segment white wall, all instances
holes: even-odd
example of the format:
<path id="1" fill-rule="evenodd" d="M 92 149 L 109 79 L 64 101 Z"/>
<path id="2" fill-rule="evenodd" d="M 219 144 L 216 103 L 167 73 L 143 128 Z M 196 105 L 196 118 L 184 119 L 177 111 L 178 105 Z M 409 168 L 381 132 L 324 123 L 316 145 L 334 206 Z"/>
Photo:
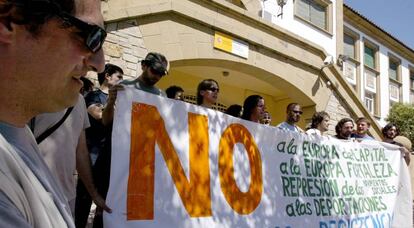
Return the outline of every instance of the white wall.
<path id="1" fill-rule="evenodd" d="M 389 53 L 401 60 L 402 96 L 402 102 L 407 103 L 409 102 L 409 95 L 410 91 L 409 84 L 409 66 L 414 66 L 414 64 L 405 59 L 398 54 L 392 51 L 386 46 L 378 42 L 373 38 L 365 34 L 349 24 L 344 21 L 344 25 L 349 28 L 360 36 L 360 43 L 359 47 L 360 59 L 361 64 L 360 71 L 360 75 L 362 76 L 360 82 L 363 89 L 364 87 L 364 80 L 363 76 L 364 71 L 363 64 L 364 49 L 363 40 L 366 39 L 379 47 L 379 60 L 380 82 L 380 88 L 382 88 L 378 91 L 380 94 L 381 106 L 379 123 L 383 126 L 387 123 L 385 120 L 388 115 L 390 107 L 389 90 L 389 79 L 388 75 L 389 61 Z M 363 101 L 364 95 L 363 93 L 360 98 Z"/>
<path id="2" fill-rule="evenodd" d="M 333 35 L 331 35 L 313 27 L 309 24 L 294 17 L 294 0 L 288 0 L 286 5 L 283 8 L 283 17 L 281 16 L 277 17 L 281 10 L 277 4 L 277 0 L 265 0 L 262 4 L 267 15 L 265 18 L 267 18 L 273 23 L 281 27 L 306 39 L 316 44 L 321 46 L 326 52 L 333 56 L 336 56 L 336 33 L 335 35 L 336 27 L 336 1 L 332 0 L 333 7 Z M 270 13 L 271 14 L 270 18 L 268 17 Z"/>

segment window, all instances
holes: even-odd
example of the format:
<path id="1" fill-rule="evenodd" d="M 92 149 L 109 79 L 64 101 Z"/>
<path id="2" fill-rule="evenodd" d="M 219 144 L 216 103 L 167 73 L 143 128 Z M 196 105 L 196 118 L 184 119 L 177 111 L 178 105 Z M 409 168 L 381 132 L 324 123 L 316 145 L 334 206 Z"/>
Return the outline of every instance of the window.
<path id="1" fill-rule="evenodd" d="M 399 71 L 400 62 L 401 61 L 392 56 L 390 56 L 389 59 L 388 78 L 389 76 L 389 94 L 390 104 L 392 104 L 396 102 L 400 102 L 401 98 L 401 87 L 402 85 L 400 81 L 401 79 Z"/>
<path id="2" fill-rule="evenodd" d="M 379 94 L 377 92 L 377 82 L 378 78 L 376 72 L 368 68 L 367 67 L 364 71 L 364 89 L 363 91 L 365 95 L 364 98 L 364 102 L 367 109 L 370 113 L 374 114 L 378 114 L 379 106 L 378 102 L 379 98 Z"/>
<path id="3" fill-rule="evenodd" d="M 355 59 L 355 39 L 351 36 L 347 34 L 344 34 L 344 45 L 343 50 L 344 48 L 344 53 L 345 55 Z"/>
<path id="4" fill-rule="evenodd" d="M 364 48 L 364 62 L 365 66 L 367 66 L 373 69 L 375 69 L 375 53 L 376 51 L 372 48 L 365 45 Z"/>
<path id="5" fill-rule="evenodd" d="M 398 62 L 395 61 L 391 59 L 389 61 L 389 78 L 393 80 L 398 81 L 398 64 L 399 66 Z"/>
<path id="6" fill-rule="evenodd" d="M 325 30 L 329 30 L 328 23 L 328 8 L 329 4 L 324 0 L 296 0 L 296 15 L 300 18 L 304 20 L 309 22 L 317 27 L 322 29 Z"/>
<path id="7" fill-rule="evenodd" d="M 371 114 L 374 114 L 375 106 L 375 97 L 376 97 L 375 93 L 367 92 L 365 94 L 364 102 L 367 109 Z"/>
<path id="8" fill-rule="evenodd" d="M 413 92 L 414 90 L 414 70 L 412 71 L 410 71 L 410 88 Z"/>

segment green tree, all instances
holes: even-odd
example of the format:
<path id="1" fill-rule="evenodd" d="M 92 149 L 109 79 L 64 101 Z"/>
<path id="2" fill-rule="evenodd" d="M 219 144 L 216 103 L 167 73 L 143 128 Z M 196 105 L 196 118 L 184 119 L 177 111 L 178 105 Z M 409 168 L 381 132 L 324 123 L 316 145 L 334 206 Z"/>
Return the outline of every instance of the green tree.
<path id="1" fill-rule="evenodd" d="M 411 140 L 413 143 L 414 141 L 414 105 L 398 103 L 395 103 L 391 108 L 387 119 L 386 120 L 395 124 L 400 128 L 401 134 L 401 135 L 405 136 Z"/>

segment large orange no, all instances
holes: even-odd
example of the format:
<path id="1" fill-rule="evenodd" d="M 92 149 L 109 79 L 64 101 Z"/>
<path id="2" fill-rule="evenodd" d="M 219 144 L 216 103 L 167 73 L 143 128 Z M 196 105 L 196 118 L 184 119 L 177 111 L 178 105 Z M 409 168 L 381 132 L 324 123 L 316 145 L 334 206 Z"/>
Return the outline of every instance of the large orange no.
<path id="1" fill-rule="evenodd" d="M 155 163 L 155 142 L 159 147 L 184 206 L 191 217 L 204 217 L 212 215 L 211 204 L 209 156 L 209 145 L 208 120 L 206 116 L 190 113 L 188 117 L 189 135 L 190 176 L 188 180 L 172 143 L 165 128 L 165 124 L 156 107 L 140 103 L 133 103 L 131 118 L 131 142 L 129 176 L 127 191 L 127 220 L 152 220 L 154 216 L 154 185 Z M 235 211 L 241 214 L 247 214 L 253 212 L 260 202 L 263 190 L 262 177 L 262 170 L 260 153 L 251 135 L 244 126 L 237 124 L 231 124 L 224 132 L 220 140 L 219 157 L 219 172 L 221 188 L 226 200 Z M 248 192 L 241 192 L 234 179 L 233 148 L 236 143 L 243 143 L 248 154 L 251 171 L 251 182 Z"/>

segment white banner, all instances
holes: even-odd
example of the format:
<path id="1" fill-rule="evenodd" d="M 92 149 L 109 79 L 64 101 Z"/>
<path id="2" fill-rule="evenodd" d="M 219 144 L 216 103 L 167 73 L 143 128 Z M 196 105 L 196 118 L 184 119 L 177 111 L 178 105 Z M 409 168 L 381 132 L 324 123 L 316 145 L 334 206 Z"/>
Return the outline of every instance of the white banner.
<path id="1" fill-rule="evenodd" d="M 408 171 L 398 149 L 376 141 L 344 142 L 328 137 L 311 137 L 231 117 L 216 111 L 127 88 L 118 94 L 113 130 L 112 149 L 111 178 L 107 201 L 113 212 L 104 216 L 105 227 L 155 227 L 284 227 L 402 227 L 412 227 L 412 208 L 411 189 Z"/>

